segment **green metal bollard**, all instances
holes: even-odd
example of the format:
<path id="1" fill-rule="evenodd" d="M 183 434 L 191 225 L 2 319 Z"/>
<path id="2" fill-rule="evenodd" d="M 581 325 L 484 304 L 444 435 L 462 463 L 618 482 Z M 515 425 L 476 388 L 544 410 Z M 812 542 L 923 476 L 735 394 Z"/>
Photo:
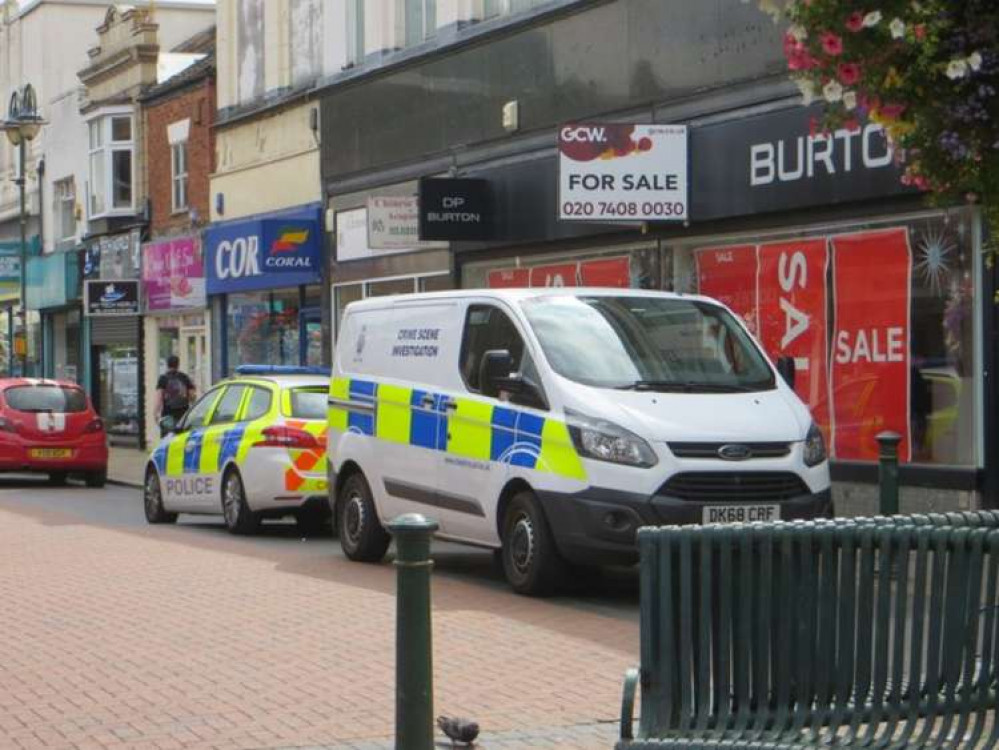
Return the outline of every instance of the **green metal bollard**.
<path id="1" fill-rule="evenodd" d="M 433 564 L 430 558 L 430 546 L 432 535 L 438 528 L 438 523 L 419 514 L 404 514 L 386 525 L 396 542 L 397 595 L 396 674 L 396 750 L 434 750 L 430 576 Z"/>
<path id="2" fill-rule="evenodd" d="M 879 461 L 880 515 L 889 516 L 897 515 L 899 511 L 898 454 L 899 445 L 902 438 L 897 432 L 886 431 L 878 434 L 876 438 L 879 444 Z"/>

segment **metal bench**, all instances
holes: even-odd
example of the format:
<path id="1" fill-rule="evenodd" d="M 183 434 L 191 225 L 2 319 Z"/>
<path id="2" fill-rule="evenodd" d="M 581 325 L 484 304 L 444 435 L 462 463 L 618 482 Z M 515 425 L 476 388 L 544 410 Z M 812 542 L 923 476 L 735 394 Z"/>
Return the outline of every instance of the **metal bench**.
<path id="1" fill-rule="evenodd" d="M 993 748 L 999 743 L 999 724 L 995 722 L 999 628 L 999 514 L 975 513 L 742 526 L 650 528 L 639 531 L 641 562 L 641 668 L 626 675 L 619 748 L 777 750 L 806 747 L 881 748 Z M 637 684 L 641 684 L 641 710 L 637 738 L 632 727 Z"/>

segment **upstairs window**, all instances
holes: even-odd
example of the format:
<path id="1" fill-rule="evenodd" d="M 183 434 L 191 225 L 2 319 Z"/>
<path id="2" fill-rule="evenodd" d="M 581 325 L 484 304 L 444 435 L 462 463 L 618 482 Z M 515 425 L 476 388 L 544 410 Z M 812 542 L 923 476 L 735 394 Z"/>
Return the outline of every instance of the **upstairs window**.
<path id="1" fill-rule="evenodd" d="M 53 182 L 54 192 L 55 226 L 57 239 L 61 241 L 74 239 L 76 234 L 76 195 L 74 178 L 72 176 Z"/>
<path id="2" fill-rule="evenodd" d="M 89 211 L 91 218 L 114 214 L 128 214 L 134 212 L 134 163 L 133 120 L 130 112 L 101 115 L 89 121 Z"/>
<path id="3" fill-rule="evenodd" d="M 347 0 L 346 12 L 347 46 L 347 67 L 356 66 L 363 64 L 365 54 L 365 25 L 364 0 Z"/>
<path id="4" fill-rule="evenodd" d="M 436 8 L 436 0 L 405 0 L 405 43 L 407 47 L 418 44 L 433 36 L 436 32 L 437 19 Z"/>
<path id="5" fill-rule="evenodd" d="M 184 211 L 188 208 L 188 188 L 187 141 L 182 141 L 171 145 L 172 202 L 172 211 L 176 213 Z"/>

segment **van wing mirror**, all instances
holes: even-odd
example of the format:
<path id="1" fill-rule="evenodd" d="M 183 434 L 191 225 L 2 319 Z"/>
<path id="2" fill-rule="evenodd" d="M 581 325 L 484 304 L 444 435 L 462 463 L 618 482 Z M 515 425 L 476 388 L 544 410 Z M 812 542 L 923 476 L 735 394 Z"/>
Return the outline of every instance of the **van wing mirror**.
<path id="1" fill-rule="evenodd" d="M 479 367 L 479 389 L 485 395 L 496 396 L 500 389 L 500 381 L 508 379 L 513 371 L 513 358 L 509 351 L 505 350 L 489 350 L 484 353 Z"/>
<path id="2" fill-rule="evenodd" d="M 777 359 L 776 368 L 778 372 L 792 390 L 795 386 L 795 376 L 796 368 L 794 358 L 789 356 L 783 356 Z"/>

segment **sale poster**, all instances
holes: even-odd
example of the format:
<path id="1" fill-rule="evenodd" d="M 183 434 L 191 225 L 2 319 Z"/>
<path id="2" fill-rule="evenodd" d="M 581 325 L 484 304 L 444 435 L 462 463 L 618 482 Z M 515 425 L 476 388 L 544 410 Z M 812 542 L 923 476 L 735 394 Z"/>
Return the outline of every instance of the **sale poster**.
<path id="1" fill-rule="evenodd" d="M 832 238 L 834 275 L 835 327 L 832 343 L 831 385 L 834 429 L 834 456 L 842 460 L 878 460 L 877 434 L 888 429 L 902 435 L 899 458 L 907 462 L 911 457 L 909 412 L 910 396 L 909 318 L 910 304 L 910 251 L 906 229 L 894 229 L 836 236 Z"/>
<path id="2" fill-rule="evenodd" d="M 795 392 L 809 407 L 816 422 L 822 430 L 828 442 L 830 437 L 827 344 L 828 329 L 827 312 L 827 292 L 828 250 L 825 238 L 763 244 L 759 247 L 758 306 L 759 338 L 768 356 L 775 362 L 782 357 L 792 357 L 795 362 Z"/>
<path id="3" fill-rule="evenodd" d="M 574 287 L 579 286 L 577 275 L 578 269 L 578 263 L 572 262 L 534 267 L 530 272 L 530 287 Z"/>
<path id="4" fill-rule="evenodd" d="M 498 269 L 490 271 L 488 275 L 488 284 L 489 288 L 521 288 L 530 286 L 530 270 L 526 268 L 512 268 L 508 269 Z"/>
<path id="5" fill-rule="evenodd" d="M 757 311 L 757 276 L 758 264 L 757 249 L 755 245 L 745 245 L 716 248 L 703 248 L 695 251 L 699 294 L 714 298 L 726 305 L 743 319 L 750 331 L 756 334 L 758 330 Z"/>
<path id="6" fill-rule="evenodd" d="M 630 267 L 629 256 L 620 256 L 622 257 L 607 258 L 585 261 L 580 264 L 579 274 L 583 286 L 596 287 L 630 288 Z"/>

